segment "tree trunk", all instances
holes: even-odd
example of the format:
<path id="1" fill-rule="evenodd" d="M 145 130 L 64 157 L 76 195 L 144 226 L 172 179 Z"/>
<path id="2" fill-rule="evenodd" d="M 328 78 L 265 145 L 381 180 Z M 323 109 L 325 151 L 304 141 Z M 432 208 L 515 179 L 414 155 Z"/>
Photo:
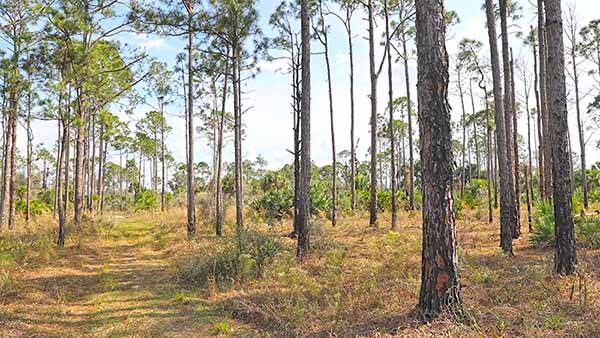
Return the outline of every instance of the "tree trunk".
<path id="1" fill-rule="evenodd" d="M 544 189 L 545 185 L 544 180 L 545 175 L 544 172 L 544 161 L 543 156 L 544 154 L 542 146 L 543 142 L 543 132 L 541 126 L 541 109 L 540 86 L 540 82 L 538 78 L 538 66 L 537 47 L 534 32 L 533 26 L 531 26 L 531 35 L 530 40 L 533 53 L 534 67 L 534 90 L 536 101 L 536 109 L 537 135 L 539 142 L 539 147 L 537 151 L 538 159 L 538 167 L 539 183 L 538 181 L 540 196 L 544 200 Z"/>
<path id="2" fill-rule="evenodd" d="M 217 162 L 216 185 L 216 194 L 217 192 L 216 201 L 215 228 L 216 235 L 220 237 L 222 234 L 223 212 L 223 202 L 222 179 L 222 166 L 223 158 L 222 160 L 223 146 L 223 136 L 225 124 L 225 114 L 227 94 L 228 84 L 228 75 L 225 75 L 224 80 L 221 106 L 221 110 L 219 118 L 218 138 L 217 147 Z M 229 62 L 226 62 L 225 74 L 228 74 L 229 70 Z"/>
<path id="3" fill-rule="evenodd" d="M 387 53 L 388 73 L 388 93 L 389 125 L 390 154 L 391 186 L 392 199 L 391 212 L 391 226 L 392 230 L 395 230 L 397 225 L 397 204 L 396 191 L 397 187 L 396 172 L 395 134 L 394 127 L 393 87 L 392 66 L 392 60 L 391 53 Z M 386 26 L 386 40 L 390 41 L 391 37 L 389 15 L 388 0 L 384 0 L 384 7 Z"/>
<path id="4" fill-rule="evenodd" d="M 514 196 L 514 188 L 512 180 L 513 175 L 511 171 L 511 166 L 507 156 L 511 149 L 507 144 L 507 139 L 505 127 L 505 119 L 503 105 L 498 103 L 502 102 L 502 87 L 500 69 L 500 64 L 495 21 L 494 6 L 492 0 L 486 0 L 485 4 L 487 21 L 493 78 L 495 109 L 496 137 L 496 149 L 498 157 L 498 165 L 500 180 L 500 205 L 501 203 L 500 218 L 501 227 L 500 236 L 500 242 L 503 252 L 508 255 L 512 255 L 512 230 L 516 221 L 516 212 Z"/>
<path id="5" fill-rule="evenodd" d="M 27 188 L 26 197 L 26 223 L 29 224 L 31 217 L 31 200 L 32 192 L 31 194 L 32 184 L 32 150 L 33 134 L 31 126 L 32 91 L 31 90 L 31 73 L 28 68 L 27 73 L 29 86 L 27 94 L 27 113 L 26 128 L 27 136 L 26 167 L 27 175 L 26 190 Z"/>
<path id="6" fill-rule="evenodd" d="M 165 144 L 165 124 L 164 109 L 162 99 L 160 99 L 161 126 L 160 128 L 161 140 L 161 212 L 165 213 L 166 207 L 166 168 L 165 157 L 166 153 Z"/>
<path id="7" fill-rule="evenodd" d="M 412 109 L 410 75 L 408 65 L 408 55 L 407 46 L 406 29 L 403 29 L 402 34 L 402 42 L 404 66 L 407 103 L 407 114 L 408 128 L 407 132 L 408 136 L 409 168 L 409 183 L 408 187 L 409 203 L 409 210 L 415 210 L 414 185 L 414 161 L 413 142 Z"/>
<path id="8" fill-rule="evenodd" d="M 462 129 L 462 175 L 460 190 L 461 199 L 464 199 L 464 191 L 466 183 L 466 175 L 467 171 L 466 162 L 466 151 L 467 147 L 466 128 L 467 125 L 466 120 L 466 113 L 464 101 L 464 96 L 462 86 L 462 81 L 461 70 L 459 67 L 457 70 L 457 80 L 460 99 L 462 111 L 461 123 Z"/>
<path id="9" fill-rule="evenodd" d="M 310 195 L 311 167 L 310 140 L 311 132 L 310 128 L 311 102 L 311 84 L 310 77 L 311 73 L 310 52 L 310 13 L 308 0 L 301 0 L 301 22 L 302 68 L 301 81 L 302 85 L 301 112 L 301 159 L 300 168 L 301 172 L 300 187 L 300 201 L 298 217 L 298 241 L 297 254 L 298 258 L 303 258 L 307 253 L 310 248 Z"/>
<path id="10" fill-rule="evenodd" d="M 62 140 L 60 155 L 57 161 L 58 162 L 56 178 L 57 179 L 58 199 L 57 203 L 59 220 L 59 224 L 57 245 L 64 248 L 65 234 L 66 212 L 66 205 L 68 201 L 68 189 L 67 187 L 69 183 L 68 178 L 68 156 L 67 156 L 69 149 L 69 125 L 65 118 L 61 117 L 63 127 Z M 64 192 L 64 204 L 63 201 L 62 187 L 63 183 L 61 178 L 63 169 L 63 160 L 64 162 L 64 183 L 65 187 Z M 62 114 L 58 113 L 60 117 Z"/>
<path id="11" fill-rule="evenodd" d="M 233 76 L 234 112 L 234 142 L 235 164 L 235 180 L 236 224 L 236 228 L 239 233 L 243 228 L 243 178 L 242 167 L 243 163 L 242 154 L 242 131 L 241 110 L 240 75 L 239 71 L 240 69 L 241 56 L 240 51 L 241 46 L 236 46 L 233 50 Z"/>
<path id="12" fill-rule="evenodd" d="M 548 100 L 548 108 L 552 115 L 548 117 L 551 122 L 553 177 L 553 193 L 556 245 L 555 250 L 555 271 L 560 274 L 567 275 L 574 273 L 577 261 L 572 201 L 572 189 L 571 172 L 568 164 L 570 160 L 568 120 L 564 57 L 563 28 L 560 0 L 545 0 L 547 34 L 548 38 L 548 97 L 552 99 Z"/>
<path id="13" fill-rule="evenodd" d="M 377 167 L 378 163 L 377 158 L 377 76 L 375 68 L 375 64 L 374 17 L 374 8 L 373 0 L 368 0 L 367 7 L 368 12 L 369 52 L 370 86 L 371 119 L 370 117 L 371 131 L 370 164 L 370 205 L 369 209 L 370 215 L 370 219 L 369 224 L 374 227 L 378 227 L 377 218 Z"/>
<path id="14" fill-rule="evenodd" d="M 572 35 L 572 45 L 570 49 L 573 71 L 573 76 L 575 100 L 577 119 L 578 134 L 579 138 L 581 167 L 582 179 L 583 200 L 584 208 L 588 210 L 589 204 L 586 165 L 586 157 L 584 131 L 583 122 L 581 116 L 580 102 L 579 85 L 579 78 L 576 54 L 577 50 L 576 34 L 575 31 Z"/>
<path id="15" fill-rule="evenodd" d="M 77 94 L 78 108 L 77 115 L 79 120 L 77 124 L 76 146 L 75 155 L 75 166 L 74 199 L 74 223 L 81 231 L 82 225 L 83 200 L 84 198 L 84 153 L 85 133 L 86 117 L 84 111 L 82 93 L 82 89 L 78 87 Z"/>
<path id="16" fill-rule="evenodd" d="M 352 13 L 349 6 L 346 7 L 346 25 L 348 44 L 348 49 L 350 65 L 350 124 L 351 122 L 350 130 L 351 138 L 350 142 L 351 150 L 351 203 L 353 213 L 356 209 L 356 159 L 355 136 L 355 111 L 354 88 L 354 61 L 353 48 L 351 24 L 351 17 Z"/>
<path id="17" fill-rule="evenodd" d="M 504 88 L 504 100 L 498 102 L 503 102 L 504 114 L 504 119 L 506 149 L 506 159 L 508 163 L 510 172 L 508 179 L 508 184 L 510 188 L 508 192 L 512 201 L 510 207 L 515 209 L 515 222 L 512 222 L 512 238 L 518 238 L 519 234 L 518 203 L 516 193 L 515 171 L 514 162 L 514 140 L 513 135 L 515 131 L 513 129 L 513 115 L 517 113 L 513 111 L 512 79 L 511 75 L 510 50 L 508 36 L 508 31 L 507 0 L 499 0 L 501 26 L 502 48 L 502 57 Z"/>
<path id="18" fill-rule="evenodd" d="M 544 24 L 544 11 L 543 4 L 544 0 L 538 0 L 538 32 L 539 60 L 540 74 L 539 78 L 540 84 L 540 112 L 543 140 L 540 140 L 540 146 L 543 151 L 544 191 L 543 199 L 550 200 L 552 196 L 552 149 L 551 145 L 552 137 L 550 133 L 549 104 L 548 100 L 549 96 L 547 93 L 547 67 L 547 55 L 548 51 L 546 47 L 546 28 Z"/>
<path id="19" fill-rule="evenodd" d="M 462 316 L 459 278 L 453 194 L 453 163 L 450 107 L 447 100 L 449 75 L 448 70 L 448 57 L 445 45 L 445 21 L 443 0 L 421 0 L 416 3 L 416 11 L 418 67 L 418 98 L 421 144 L 421 156 L 423 184 L 423 228 L 422 273 L 419 302 L 418 306 L 423 320 L 430 321 L 444 311 L 448 311 L 455 315 Z"/>
<path id="20" fill-rule="evenodd" d="M 192 24 L 193 16 L 190 7 L 188 15 L 188 63 L 187 67 L 188 73 L 188 83 L 187 134 L 187 146 L 188 150 L 187 163 L 187 229 L 188 237 L 194 237 L 196 233 L 195 200 L 194 154 L 194 133 L 193 114 L 194 108 L 193 103 L 194 99 L 193 82 L 193 31 Z"/>
<path id="21" fill-rule="evenodd" d="M 520 214 L 520 174 L 518 142 L 518 132 L 517 123 L 518 121 L 516 104 L 515 83 L 514 72 L 515 74 L 514 62 L 512 48 L 510 50 L 511 96 L 512 101 L 511 104 L 513 113 L 512 118 L 513 133 L 512 131 L 513 140 L 512 144 L 513 146 L 514 168 L 515 196 L 517 218 L 517 222 L 513 231 L 513 238 L 519 238 L 521 233 Z"/>

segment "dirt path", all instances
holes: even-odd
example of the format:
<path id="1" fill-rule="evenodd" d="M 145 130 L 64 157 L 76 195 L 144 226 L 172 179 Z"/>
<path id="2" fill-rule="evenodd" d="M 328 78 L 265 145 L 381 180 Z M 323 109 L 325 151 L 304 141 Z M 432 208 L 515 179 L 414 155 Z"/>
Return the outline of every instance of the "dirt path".
<path id="1" fill-rule="evenodd" d="M 191 293 L 171 285 L 169 261 L 164 251 L 156 249 L 156 240 L 153 236 L 153 226 L 139 222 L 120 219 L 107 234 L 83 243 L 79 247 L 69 246 L 59 252 L 59 256 L 50 265 L 34 268 L 24 267 L 13 276 L 13 293 L 0 304 L 0 337 L 200 337 L 224 335 L 231 331 L 232 323 L 210 304 Z"/>

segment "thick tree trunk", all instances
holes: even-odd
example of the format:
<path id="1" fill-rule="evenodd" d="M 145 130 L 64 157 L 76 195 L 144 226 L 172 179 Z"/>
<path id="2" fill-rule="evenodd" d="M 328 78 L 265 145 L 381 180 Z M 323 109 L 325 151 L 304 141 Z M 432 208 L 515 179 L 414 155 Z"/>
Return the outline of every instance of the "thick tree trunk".
<path id="1" fill-rule="evenodd" d="M 498 165 L 500 180 L 500 205 L 501 203 L 500 218 L 501 227 L 500 236 L 500 245 L 504 253 L 508 255 L 512 255 L 512 230 L 516 222 L 516 212 L 514 194 L 514 186 L 512 180 L 511 163 L 508 159 L 508 153 L 511 152 L 511 148 L 507 146 L 507 140 L 505 126 L 505 119 L 503 105 L 498 103 L 502 102 L 502 87 L 500 69 L 500 61 L 498 53 L 498 47 L 495 20 L 494 7 L 492 0 L 486 0 L 485 4 L 489 39 L 493 80 L 495 108 L 496 138 L 496 148 L 498 159 Z"/>
<path id="2" fill-rule="evenodd" d="M 574 273 L 577 261 L 572 201 L 572 187 L 571 172 L 568 164 L 570 160 L 567 100 L 566 91 L 564 50 L 563 37 L 563 26 L 561 12 L 561 0 L 545 0 L 547 34 L 548 38 L 548 98 L 548 107 L 551 114 L 548 119 L 551 121 L 553 177 L 553 193 L 556 247 L 555 256 L 555 271 L 560 274 L 567 275 Z"/>
<path id="3" fill-rule="evenodd" d="M 511 74 L 510 51 L 508 36 L 508 29 L 507 0 L 499 0 L 501 27 L 502 51 L 504 90 L 504 96 L 503 100 L 504 110 L 504 119 L 506 150 L 506 159 L 508 162 L 510 173 L 508 179 L 510 188 L 509 192 L 511 201 L 511 208 L 515 208 L 515 222 L 512 223 L 512 238 L 518 238 L 519 234 L 518 202 L 516 194 L 516 188 L 515 175 L 516 169 L 514 166 L 514 144 L 513 115 L 517 113 L 513 109 L 512 81 Z"/>
<path id="4" fill-rule="evenodd" d="M 421 156 L 423 184 L 423 224 L 422 275 L 418 307 L 424 320 L 429 321 L 438 316 L 441 312 L 448 311 L 458 316 L 462 314 L 458 268 L 457 247 L 455 229 L 455 216 L 453 196 L 453 164 L 450 109 L 447 98 L 449 77 L 448 70 L 448 56 L 445 46 L 445 21 L 443 0 L 421 0 L 416 3 L 417 19 L 418 87 L 418 98 L 421 144 Z"/>
<path id="5" fill-rule="evenodd" d="M 311 83 L 310 76 L 311 72 L 310 51 L 310 12 L 308 0 L 301 0 L 301 21 L 302 69 L 301 80 L 302 86 L 301 109 L 301 157 L 300 170 L 301 170 L 299 207 L 298 220 L 298 239 L 297 254 L 298 258 L 303 258 L 307 253 L 310 248 L 310 195 L 311 167 L 310 140 L 311 132 L 310 127 L 311 105 Z"/>

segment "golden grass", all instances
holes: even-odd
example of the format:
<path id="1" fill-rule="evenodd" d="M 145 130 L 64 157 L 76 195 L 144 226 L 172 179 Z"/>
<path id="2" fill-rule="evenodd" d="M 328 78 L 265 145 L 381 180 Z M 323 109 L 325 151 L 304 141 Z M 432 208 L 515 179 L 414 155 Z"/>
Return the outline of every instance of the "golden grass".
<path id="1" fill-rule="evenodd" d="M 218 336 L 275 337 L 600 337 L 600 250 L 579 250 L 578 275 L 571 277 L 560 277 L 552 272 L 552 251 L 535 248 L 528 244 L 525 224 L 523 237 L 515 241 L 515 258 L 504 257 L 498 248 L 498 224 L 486 224 L 476 212 L 468 211 L 457 223 L 463 305 L 470 319 L 462 322 L 448 316 L 426 325 L 419 323 L 412 314 L 417 301 L 420 282 L 421 221 L 419 213 L 399 215 L 398 232 L 389 232 L 389 216 L 381 215 L 379 229 L 370 228 L 365 215 L 342 218 L 335 229 L 323 221 L 316 222 L 312 254 L 301 264 L 294 259 L 295 241 L 284 236 L 292 230 L 290 220 L 274 227 L 256 221 L 250 227 L 278 234 L 285 246 L 263 278 L 204 288 L 182 284 L 176 281 L 177 264 L 181 258 L 199 252 L 209 254 L 223 248 L 223 241 L 212 235 L 211 216 L 199 213 L 199 234 L 193 242 L 185 239 L 185 210 L 172 210 L 166 216 L 159 213 L 129 215 L 109 214 L 87 227 L 83 234 L 71 233 L 64 250 L 53 246 L 53 222 L 48 219 L 32 228 L 0 235 L 0 273 L 3 282 L 0 286 L 0 337 L 195 337 Z M 226 238 L 234 233 L 230 209 L 224 231 Z"/>

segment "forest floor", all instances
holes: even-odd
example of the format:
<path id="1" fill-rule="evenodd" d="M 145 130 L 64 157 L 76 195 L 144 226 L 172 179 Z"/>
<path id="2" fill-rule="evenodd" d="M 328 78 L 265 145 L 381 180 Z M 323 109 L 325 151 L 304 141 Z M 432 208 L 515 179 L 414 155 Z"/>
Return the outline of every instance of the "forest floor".
<path id="1" fill-rule="evenodd" d="M 364 215 L 342 219 L 336 228 L 316 223 L 312 254 L 301 264 L 294 260 L 294 241 L 285 237 L 290 227 L 289 222 L 273 227 L 255 226 L 276 233 L 284 248 L 261 278 L 206 286 L 185 284 L 177 278 L 182 265 L 196 255 L 210 254 L 225 249 L 224 240 L 211 236 L 208 223 L 196 241 L 186 240 L 181 213 L 166 216 L 138 215 L 110 215 L 102 221 L 90 221 L 83 233 L 70 235 L 65 249 L 57 249 L 51 242 L 23 233 L 17 237 L 20 247 L 0 238 L 0 337 L 334 337 L 600 337 L 600 250 L 579 250 L 579 273 L 573 277 L 559 277 L 552 272 L 552 250 L 533 247 L 529 243 L 525 223 L 523 236 L 515 242 L 515 258 L 506 257 L 498 250 L 497 225 L 483 223 L 475 213 L 458 221 L 457 230 L 463 301 L 467 319 L 445 317 L 423 326 L 414 315 L 420 281 L 420 216 L 404 213 L 400 216 L 398 232 L 391 232 L 384 215 L 379 229 L 368 228 Z M 225 231 L 232 233 L 231 225 Z"/>
<path id="2" fill-rule="evenodd" d="M 155 225 L 147 219 L 132 219 L 116 215 L 112 225 L 104 227 L 102 233 L 81 236 L 81 241 L 68 241 L 65 248 L 57 251 L 45 264 L 37 264 L 40 260 L 33 258 L 29 262 L 12 272 L 9 290 L 5 290 L 0 308 L 0 337 L 201 337 L 218 335 L 220 322 L 225 319 L 224 314 L 212 309 L 209 303 L 196 296 L 188 294 L 172 282 L 171 261 L 164 250 L 156 249 Z"/>

